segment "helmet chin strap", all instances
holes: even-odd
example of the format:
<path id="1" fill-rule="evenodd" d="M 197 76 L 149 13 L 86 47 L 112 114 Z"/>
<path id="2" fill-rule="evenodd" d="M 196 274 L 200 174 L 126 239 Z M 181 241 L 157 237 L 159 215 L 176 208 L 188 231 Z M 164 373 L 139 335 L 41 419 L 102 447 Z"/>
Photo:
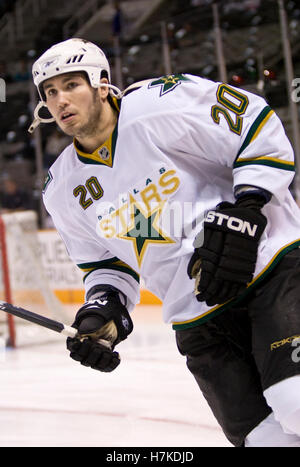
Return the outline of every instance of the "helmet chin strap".
<path id="1" fill-rule="evenodd" d="M 123 97 L 124 93 L 124 91 L 122 91 L 117 87 L 111 84 L 107 83 L 101 83 L 97 86 L 100 87 L 108 87 L 111 95 L 114 97 L 118 99 L 120 99 Z"/>
<path id="2" fill-rule="evenodd" d="M 39 111 L 44 107 L 48 108 L 46 103 L 44 101 L 40 101 L 37 105 L 34 111 L 34 119 L 28 130 L 28 131 L 31 135 L 37 127 L 38 127 L 40 123 L 51 123 L 55 121 L 55 118 L 51 117 L 52 118 L 41 118 L 39 115 Z M 117 99 L 121 99 L 124 95 L 124 91 L 122 91 L 117 87 L 113 85 L 106 83 L 101 83 L 97 86 L 100 87 L 108 87 L 111 95 Z"/>

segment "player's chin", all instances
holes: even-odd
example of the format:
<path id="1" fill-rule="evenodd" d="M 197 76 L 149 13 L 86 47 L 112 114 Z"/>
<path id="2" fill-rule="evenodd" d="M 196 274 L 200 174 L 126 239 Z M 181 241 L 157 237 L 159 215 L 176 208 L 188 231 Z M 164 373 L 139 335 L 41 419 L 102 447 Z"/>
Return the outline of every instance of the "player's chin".
<path id="1" fill-rule="evenodd" d="M 77 129 L 77 125 L 75 125 L 74 121 L 73 123 L 69 122 L 66 123 L 60 120 L 61 121 L 57 122 L 58 125 L 63 132 L 69 136 L 75 136 L 77 132 L 76 127 Z"/>

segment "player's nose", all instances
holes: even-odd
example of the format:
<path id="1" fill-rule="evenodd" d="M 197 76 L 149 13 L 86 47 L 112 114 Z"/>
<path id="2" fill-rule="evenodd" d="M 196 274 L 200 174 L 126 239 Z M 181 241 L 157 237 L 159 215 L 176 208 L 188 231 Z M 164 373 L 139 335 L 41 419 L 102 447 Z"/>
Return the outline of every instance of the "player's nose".
<path id="1" fill-rule="evenodd" d="M 58 108 L 61 109 L 65 107 L 70 103 L 69 96 L 68 98 L 68 93 L 67 93 L 62 90 L 59 90 L 57 94 L 57 98 L 56 100 Z"/>

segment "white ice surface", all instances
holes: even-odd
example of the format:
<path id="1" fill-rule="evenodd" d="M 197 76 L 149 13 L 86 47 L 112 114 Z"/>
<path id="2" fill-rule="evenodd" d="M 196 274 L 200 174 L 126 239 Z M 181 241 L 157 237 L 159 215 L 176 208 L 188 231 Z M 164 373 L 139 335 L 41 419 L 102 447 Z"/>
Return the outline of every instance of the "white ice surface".
<path id="1" fill-rule="evenodd" d="M 65 340 L 62 336 L 47 330 L 51 342 L 40 345 L 19 345 L 17 349 L 7 350 L 0 355 L 0 447 L 48 447 L 139 447 L 143 446 L 180 447 L 212 447 L 231 446 L 221 431 L 199 389 L 185 365 L 185 360 L 177 351 L 173 329 L 161 322 L 160 307 L 137 307 L 133 314 L 135 329 L 127 341 L 117 346 L 123 360 L 114 372 L 107 374 L 88 369 L 71 360 L 65 348 Z"/>

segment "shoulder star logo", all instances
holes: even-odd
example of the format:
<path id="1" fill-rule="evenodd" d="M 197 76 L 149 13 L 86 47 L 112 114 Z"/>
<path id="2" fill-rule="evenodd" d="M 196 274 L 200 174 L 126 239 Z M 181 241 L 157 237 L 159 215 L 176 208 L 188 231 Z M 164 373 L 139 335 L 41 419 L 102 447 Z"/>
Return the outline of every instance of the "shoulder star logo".
<path id="1" fill-rule="evenodd" d="M 148 88 L 156 87 L 159 86 L 161 87 L 160 92 L 160 97 L 169 92 L 174 90 L 177 86 L 181 84 L 182 81 L 191 81 L 191 80 L 182 74 L 173 74 L 175 75 L 170 75 L 164 76 L 158 79 L 151 82 L 148 86 Z"/>
<path id="2" fill-rule="evenodd" d="M 44 183 L 43 189 L 42 192 L 44 195 L 50 183 L 53 179 L 53 177 L 50 170 L 49 170 L 45 180 Z"/>
<path id="3" fill-rule="evenodd" d="M 154 209 L 149 212 L 143 209 L 141 205 L 130 194 L 130 222 L 125 232 L 116 235 L 120 238 L 132 241 L 139 267 L 141 266 L 146 250 L 149 244 L 158 244 L 175 243 L 175 241 L 166 236 L 159 226 L 159 219 L 161 215 L 164 203 L 159 203 Z"/>

